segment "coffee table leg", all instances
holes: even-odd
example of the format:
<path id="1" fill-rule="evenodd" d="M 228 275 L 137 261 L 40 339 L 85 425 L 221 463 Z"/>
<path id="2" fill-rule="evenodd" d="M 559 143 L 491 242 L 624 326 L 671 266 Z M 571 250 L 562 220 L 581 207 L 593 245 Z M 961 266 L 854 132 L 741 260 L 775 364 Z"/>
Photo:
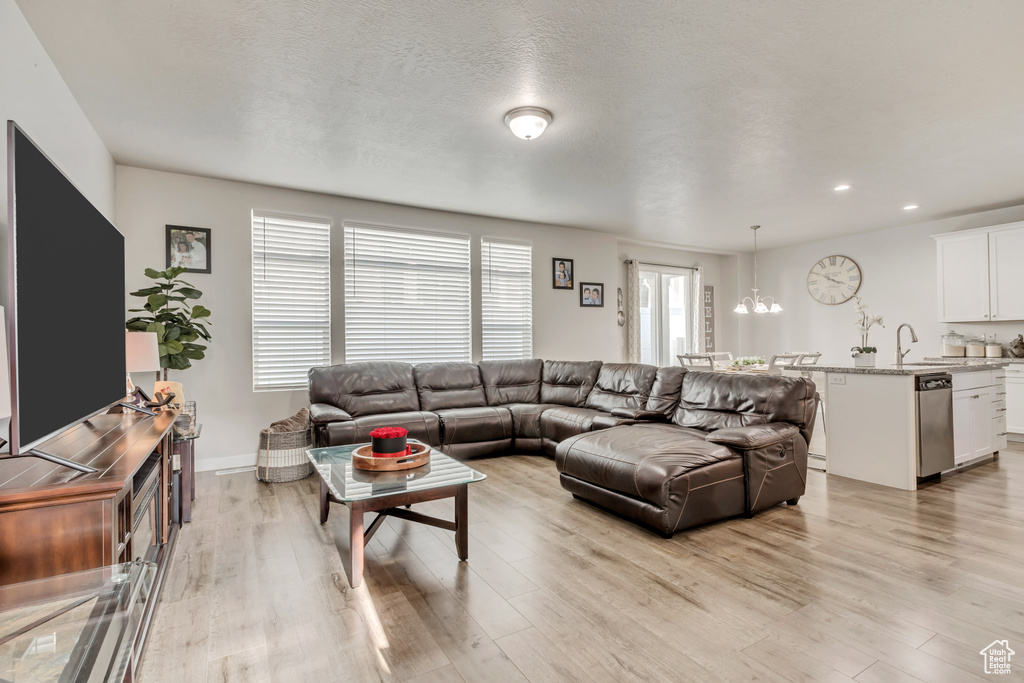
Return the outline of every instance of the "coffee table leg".
<path id="1" fill-rule="evenodd" d="M 460 560 L 468 560 L 468 485 L 464 484 L 458 487 L 455 497 L 455 522 L 456 526 L 455 535 L 458 556 Z"/>
<path id="2" fill-rule="evenodd" d="M 328 520 L 329 512 L 329 490 L 326 482 L 321 477 L 320 486 L 320 523 L 323 524 Z"/>
<path id="3" fill-rule="evenodd" d="M 352 588 L 360 587 L 364 560 L 364 512 L 362 506 L 356 503 L 349 504 L 350 510 L 350 568 L 351 574 L 350 581 Z"/>

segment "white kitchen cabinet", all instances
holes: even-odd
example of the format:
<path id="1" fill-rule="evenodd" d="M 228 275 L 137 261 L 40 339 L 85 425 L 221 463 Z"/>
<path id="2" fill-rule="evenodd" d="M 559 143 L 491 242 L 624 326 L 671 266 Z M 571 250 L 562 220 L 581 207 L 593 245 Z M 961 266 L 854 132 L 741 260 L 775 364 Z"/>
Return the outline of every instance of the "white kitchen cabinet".
<path id="1" fill-rule="evenodd" d="M 988 321 L 990 317 L 989 283 L 989 237 L 987 233 L 972 233 L 964 235 L 945 236 L 937 242 L 937 256 L 940 322 Z"/>
<path id="2" fill-rule="evenodd" d="M 954 459 L 957 464 L 969 460 L 973 451 L 971 434 L 973 399 L 971 390 L 961 390 L 953 393 L 954 439 Z"/>
<path id="3" fill-rule="evenodd" d="M 989 250 L 990 299 L 990 309 L 991 320 L 1024 320 L 1024 299 L 1021 295 L 1024 290 L 1024 270 L 1021 266 L 1021 259 L 1024 254 L 1024 226 L 1013 229 L 1006 229 L 994 231 L 988 234 Z"/>
<path id="4" fill-rule="evenodd" d="M 1018 265 L 1024 250 L 1024 222 L 1014 223 L 933 236 L 937 245 L 937 281 L 940 322 L 983 322 L 993 320 L 1007 321 L 1024 320 L 1024 297 L 1019 296 L 1024 289 L 1024 270 Z"/>
<path id="5" fill-rule="evenodd" d="M 1024 434 L 1024 367 L 1010 365 L 1006 370 L 1005 401 L 1005 410 L 1006 431 L 1015 434 Z"/>
<path id="6" fill-rule="evenodd" d="M 1002 369 L 994 371 L 954 374 L 953 408 L 954 424 L 954 453 L 956 465 L 975 460 L 992 454 L 1005 446 L 1004 412 L 1000 409 L 1004 404 L 1004 382 Z"/>

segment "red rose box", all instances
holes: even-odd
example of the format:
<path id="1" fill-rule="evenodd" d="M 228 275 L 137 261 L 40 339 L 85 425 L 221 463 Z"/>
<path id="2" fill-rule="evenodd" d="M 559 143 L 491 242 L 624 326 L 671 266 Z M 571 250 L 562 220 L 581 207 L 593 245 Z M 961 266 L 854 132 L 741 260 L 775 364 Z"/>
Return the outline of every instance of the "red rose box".
<path id="1" fill-rule="evenodd" d="M 409 454 L 407 443 L 408 430 L 400 427 L 381 427 L 370 432 L 372 452 L 373 457 L 400 457 Z"/>
<path id="2" fill-rule="evenodd" d="M 371 443 L 357 448 L 352 453 L 353 468 L 371 471 L 395 471 L 415 468 L 430 463 L 430 448 L 425 444 L 415 441 L 407 443 L 408 430 L 398 427 L 383 427 L 370 431 Z"/>

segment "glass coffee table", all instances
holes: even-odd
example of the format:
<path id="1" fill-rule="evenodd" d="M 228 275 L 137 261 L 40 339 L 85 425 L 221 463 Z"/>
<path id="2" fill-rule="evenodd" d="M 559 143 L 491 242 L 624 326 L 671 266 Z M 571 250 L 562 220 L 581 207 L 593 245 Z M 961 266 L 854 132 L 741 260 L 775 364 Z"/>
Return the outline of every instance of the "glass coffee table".
<path id="1" fill-rule="evenodd" d="M 353 588 L 360 586 L 364 559 L 364 548 L 388 515 L 415 522 L 454 531 L 459 560 L 468 560 L 468 484 L 486 479 L 485 475 L 431 447 L 430 461 L 421 467 L 393 472 L 372 472 L 353 468 L 351 453 L 364 444 L 350 445 L 310 449 L 306 453 L 320 476 L 320 521 L 323 525 L 328 519 L 330 502 L 344 504 L 350 509 L 350 583 Z M 455 498 L 455 522 L 418 513 L 408 509 L 409 505 L 447 498 Z M 364 513 L 375 511 L 379 513 L 370 525 L 364 528 Z M 420 443 L 410 438 L 409 443 Z"/>

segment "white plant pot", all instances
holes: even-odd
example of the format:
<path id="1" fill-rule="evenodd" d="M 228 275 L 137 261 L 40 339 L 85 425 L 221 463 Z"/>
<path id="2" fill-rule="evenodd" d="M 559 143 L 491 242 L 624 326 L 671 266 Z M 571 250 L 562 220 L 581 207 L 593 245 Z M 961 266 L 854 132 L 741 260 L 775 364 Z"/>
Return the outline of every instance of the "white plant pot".
<path id="1" fill-rule="evenodd" d="M 860 353 L 854 357 L 854 361 L 855 367 L 859 367 L 874 368 L 876 364 L 876 353 Z"/>

